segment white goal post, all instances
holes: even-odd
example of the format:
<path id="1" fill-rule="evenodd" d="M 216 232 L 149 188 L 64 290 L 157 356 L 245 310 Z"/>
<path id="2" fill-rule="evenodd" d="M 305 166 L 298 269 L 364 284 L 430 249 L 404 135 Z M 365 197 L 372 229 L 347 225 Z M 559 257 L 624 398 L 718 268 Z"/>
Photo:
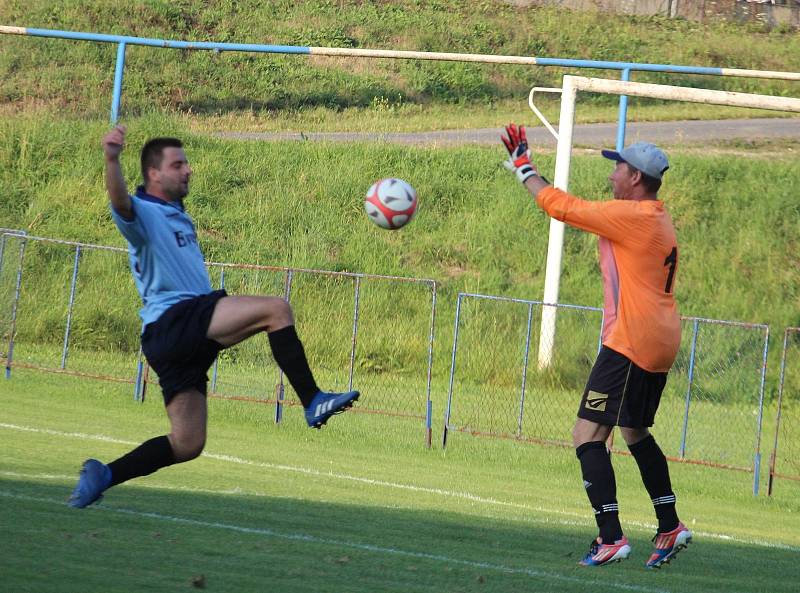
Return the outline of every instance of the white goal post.
<path id="1" fill-rule="evenodd" d="M 578 91 L 656 98 L 660 99 L 762 109 L 800 113 L 800 98 L 783 97 L 643 83 L 565 75 L 563 79 L 554 182 L 555 187 L 568 192 L 568 185 L 573 137 L 575 105 Z M 547 304 L 558 304 L 563 249 L 564 223 L 551 218 L 548 247 L 543 302 Z M 551 365 L 554 347 L 557 306 L 543 306 L 538 359 L 539 368 L 546 368 Z"/>

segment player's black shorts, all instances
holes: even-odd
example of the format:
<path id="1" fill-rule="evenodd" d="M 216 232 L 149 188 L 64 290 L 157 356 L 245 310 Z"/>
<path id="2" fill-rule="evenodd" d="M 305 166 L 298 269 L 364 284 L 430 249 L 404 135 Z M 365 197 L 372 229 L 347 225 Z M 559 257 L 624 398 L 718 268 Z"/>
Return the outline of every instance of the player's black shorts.
<path id="1" fill-rule="evenodd" d="M 667 373 L 656 373 L 647 371 L 639 367 L 625 356 L 603 345 L 591 372 L 578 411 L 578 417 L 600 424 L 633 428 L 649 427 L 653 425 L 654 419 L 667 378 Z"/>
<path id="2" fill-rule="evenodd" d="M 142 350 L 150 366 L 158 375 L 165 403 L 168 404 L 174 395 L 182 391 L 193 388 L 207 395 L 207 372 L 220 350 L 224 348 L 220 343 L 205 337 L 217 302 L 228 294 L 223 289 L 209 293 L 181 301 L 170 307 L 154 322 L 147 324 L 142 335 Z"/>

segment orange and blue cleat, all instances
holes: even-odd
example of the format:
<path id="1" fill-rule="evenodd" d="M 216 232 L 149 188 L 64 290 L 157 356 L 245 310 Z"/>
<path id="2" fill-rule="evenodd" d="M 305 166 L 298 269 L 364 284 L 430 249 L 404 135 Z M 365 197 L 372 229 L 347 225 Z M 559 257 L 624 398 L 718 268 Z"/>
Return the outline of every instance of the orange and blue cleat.
<path id="1" fill-rule="evenodd" d="M 674 530 L 664 533 L 657 533 L 653 539 L 656 547 L 650 558 L 646 564 L 646 568 L 659 568 L 663 565 L 669 563 L 681 550 L 685 549 L 692 540 L 692 533 L 680 521 L 678 525 Z"/>
<path id="2" fill-rule="evenodd" d="M 600 536 L 592 543 L 588 554 L 578 563 L 584 566 L 600 566 L 620 561 L 627 558 L 631 552 L 631 548 L 626 537 L 623 535 L 621 539 L 617 540 L 612 544 L 603 544 Z"/>

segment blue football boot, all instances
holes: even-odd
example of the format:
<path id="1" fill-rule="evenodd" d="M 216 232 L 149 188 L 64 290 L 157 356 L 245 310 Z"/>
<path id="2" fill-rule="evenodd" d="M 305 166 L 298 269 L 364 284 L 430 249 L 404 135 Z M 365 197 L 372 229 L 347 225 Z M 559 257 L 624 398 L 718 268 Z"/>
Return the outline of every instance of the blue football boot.
<path id="1" fill-rule="evenodd" d="M 84 508 L 101 499 L 104 491 L 110 487 L 112 478 L 111 471 L 108 466 L 95 459 L 88 459 L 84 463 L 80 471 L 79 480 L 68 501 L 69 506 L 76 508 Z"/>
<path id="2" fill-rule="evenodd" d="M 326 423 L 331 416 L 341 413 L 350 408 L 360 395 L 359 391 L 352 391 L 344 393 L 331 393 L 319 391 L 314 397 L 309 405 L 305 410 L 305 415 L 307 423 L 310 427 L 319 429 Z"/>

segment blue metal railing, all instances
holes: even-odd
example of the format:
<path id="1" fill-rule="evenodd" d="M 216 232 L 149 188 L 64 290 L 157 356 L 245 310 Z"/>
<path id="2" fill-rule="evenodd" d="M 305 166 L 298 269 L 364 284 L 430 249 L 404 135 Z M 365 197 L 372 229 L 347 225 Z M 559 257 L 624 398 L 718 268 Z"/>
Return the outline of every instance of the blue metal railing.
<path id="1" fill-rule="evenodd" d="M 743 77 L 800 81 L 800 73 L 662 64 L 553 58 L 529 56 L 502 56 L 498 55 L 363 49 L 263 44 L 205 42 L 157 39 L 128 36 L 8 26 L 0 26 L 0 33 L 118 44 L 111 111 L 111 122 L 115 124 L 119 120 L 126 47 L 130 45 L 189 50 L 231 51 L 280 54 L 341 56 L 471 62 L 617 70 L 621 71 L 621 79 L 628 82 L 632 71 Z M 621 149 L 624 145 L 627 110 L 627 95 L 620 96 L 617 149 Z"/>

